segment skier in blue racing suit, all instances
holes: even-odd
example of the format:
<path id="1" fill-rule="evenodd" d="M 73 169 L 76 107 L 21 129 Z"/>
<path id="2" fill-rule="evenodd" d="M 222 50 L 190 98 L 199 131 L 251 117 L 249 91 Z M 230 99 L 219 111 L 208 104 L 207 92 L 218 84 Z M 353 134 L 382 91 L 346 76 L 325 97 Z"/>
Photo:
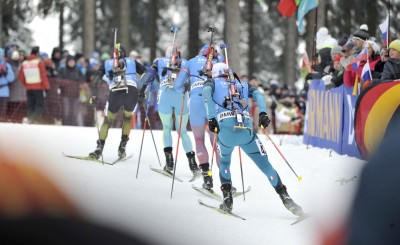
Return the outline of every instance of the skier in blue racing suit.
<path id="1" fill-rule="evenodd" d="M 213 65 L 212 74 L 212 79 L 209 79 L 204 85 L 202 94 L 203 100 L 206 106 L 209 126 L 211 131 L 217 130 L 218 134 L 218 144 L 220 151 L 220 174 L 221 188 L 224 198 L 220 208 L 230 212 L 233 207 L 233 200 L 231 190 L 232 186 L 230 168 L 232 152 L 235 146 L 239 146 L 255 163 L 258 167 L 267 177 L 271 185 L 279 195 L 285 207 L 294 214 L 300 216 L 303 214 L 302 208 L 294 202 L 288 194 L 285 186 L 282 182 L 280 177 L 269 161 L 264 147 L 252 127 L 247 105 L 249 97 L 257 100 L 260 109 L 259 120 L 259 125 L 263 127 L 268 127 L 270 121 L 266 112 L 266 104 L 263 95 L 256 88 L 248 87 L 247 82 L 241 82 L 225 63 L 218 63 Z"/>
<path id="2" fill-rule="evenodd" d="M 189 167 L 195 177 L 199 174 L 199 169 L 196 162 L 191 140 L 186 129 L 189 116 L 187 103 L 188 99 L 188 95 L 185 90 L 185 86 L 181 89 L 175 89 L 173 85 L 181 66 L 185 66 L 187 61 L 180 57 L 180 52 L 177 45 L 167 47 L 165 57 L 159 58 L 154 61 L 148 73 L 141 78 L 143 85 L 138 98 L 144 98 L 144 93 L 148 84 L 156 80 L 160 80 L 160 86 L 157 99 L 159 115 L 161 119 L 163 128 L 163 133 L 164 151 L 166 159 L 166 163 L 164 170 L 171 172 L 174 166 L 174 162 L 172 152 L 172 137 L 171 132 L 173 127 L 172 116 L 175 112 L 175 127 L 178 132 L 179 126 L 179 122 L 181 110 L 183 110 L 180 135 L 181 137 L 183 146 L 189 163 Z"/>
<path id="3" fill-rule="evenodd" d="M 205 146 L 205 133 L 207 126 L 207 117 L 206 112 L 202 98 L 203 85 L 207 78 L 207 72 L 206 68 L 207 62 L 207 58 L 211 51 L 209 50 L 213 50 L 212 55 L 211 65 L 220 61 L 222 62 L 223 58 L 217 48 L 210 49 L 208 44 L 205 44 L 200 50 L 198 55 L 189 60 L 187 63 L 182 65 L 181 70 L 175 82 L 174 87 L 177 89 L 182 89 L 184 84 L 189 80 L 190 88 L 189 114 L 190 120 L 190 124 L 194 135 L 196 147 L 196 151 L 199 162 L 199 164 L 203 177 L 203 188 L 212 191 L 213 183 L 212 177 L 209 170 L 210 166 L 209 161 L 209 155 Z M 210 140 L 212 145 L 213 139 L 213 133 L 210 133 Z M 219 156 L 217 155 L 216 160 L 219 165 Z M 209 73 L 211 73 L 210 69 Z"/>

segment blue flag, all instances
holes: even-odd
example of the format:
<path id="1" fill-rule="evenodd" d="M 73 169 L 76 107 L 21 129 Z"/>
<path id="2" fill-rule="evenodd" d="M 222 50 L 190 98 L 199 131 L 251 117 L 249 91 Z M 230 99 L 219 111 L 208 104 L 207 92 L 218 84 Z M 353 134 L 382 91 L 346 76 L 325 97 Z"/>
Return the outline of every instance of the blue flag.
<path id="1" fill-rule="evenodd" d="M 318 6 L 318 0 L 301 0 L 301 1 L 298 7 L 298 16 L 297 14 L 298 30 L 299 32 L 303 32 L 304 27 L 303 24 L 303 19 L 304 17 L 309 11 Z"/>

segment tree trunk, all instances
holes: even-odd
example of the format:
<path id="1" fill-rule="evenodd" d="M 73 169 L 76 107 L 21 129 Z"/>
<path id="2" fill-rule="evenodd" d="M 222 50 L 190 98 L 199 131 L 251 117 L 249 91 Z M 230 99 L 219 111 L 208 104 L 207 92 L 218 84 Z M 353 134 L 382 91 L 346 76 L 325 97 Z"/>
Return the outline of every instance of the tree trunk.
<path id="1" fill-rule="evenodd" d="M 254 70 L 254 61 L 255 57 L 254 52 L 255 45 L 254 28 L 254 2 L 253 0 L 249 0 L 247 1 L 248 5 L 248 54 L 248 68 L 247 72 L 248 76 L 253 76 Z"/>
<path id="2" fill-rule="evenodd" d="M 93 53 L 95 44 L 95 0 L 85 0 L 84 2 L 83 31 L 83 52 L 85 57 L 88 57 Z"/>
<path id="3" fill-rule="evenodd" d="M 200 47 L 199 33 L 200 25 L 200 1 L 198 0 L 189 0 L 188 3 L 189 26 L 189 44 L 188 42 L 189 48 L 189 57 L 192 57 L 196 56 Z"/>
<path id="4" fill-rule="evenodd" d="M 378 10 L 377 1 L 375 0 L 370 0 L 366 2 L 367 8 L 367 17 L 368 15 L 367 22 L 370 36 L 373 37 L 376 35 L 376 31 L 378 23 L 377 22 L 378 15 L 377 8 Z"/>
<path id="5" fill-rule="evenodd" d="M 151 62 L 156 58 L 157 44 L 157 28 L 158 10 L 157 6 L 158 4 L 158 0 L 150 0 L 149 11 L 149 30 L 150 56 Z"/>
<path id="6" fill-rule="evenodd" d="M 318 28 L 325 26 L 326 28 L 326 0 L 319 0 L 318 3 Z"/>
<path id="7" fill-rule="evenodd" d="M 64 43 L 63 39 L 64 35 L 64 11 L 65 5 L 64 1 L 62 1 L 60 2 L 59 11 L 60 11 L 59 14 L 59 47 L 62 51 L 64 48 Z"/>
<path id="8" fill-rule="evenodd" d="M 239 49 L 240 37 L 240 15 L 239 0 L 225 0 L 225 20 L 224 27 L 225 39 L 228 45 L 229 61 L 229 65 L 233 70 L 239 74 L 241 73 L 240 66 L 240 53 Z"/>
<path id="9" fill-rule="evenodd" d="M 128 52 L 130 51 L 130 35 L 129 26 L 131 18 L 130 17 L 130 0 L 121 0 L 120 5 L 120 31 L 118 32 L 119 36 L 120 36 L 119 41 L 124 47 L 127 53 Z"/>
<path id="10" fill-rule="evenodd" d="M 317 31 L 315 26 L 316 20 L 316 9 L 312 9 L 305 17 L 307 21 L 306 32 L 306 51 L 310 59 L 311 62 L 312 58 L 312 55 L 315 55 L 315 50 L 312 49 L 316 49 L 315 39 L 316 31 Z"/>
<path id="11" fill-rule="evenodd" d="M 351 1 L 346 0 L 342 0 L 341 2 L 341 6 L 343 10 L 343 14 L 344 24 L 342 31 L 343 33 L 350 34 L 354 31 L 354 29 L 352 25 L 352 8 L 354 8 L 354 6 Z"/>
<path id="12" fill-rule="evenodd" d="M 290 86 L 289 87 L 293 88 L 296 80 L 296 72 L 297 64 L 296 60 L 297 34 L 296 17 L 294 16 L 286 20 L 287 22 L 287 28 L 285 42 L 285 46 L 283 55 L 284 59 L 284 67 L 283 71 L 284 71 L 283 75 L 284 83 L 285 83 Z"/>

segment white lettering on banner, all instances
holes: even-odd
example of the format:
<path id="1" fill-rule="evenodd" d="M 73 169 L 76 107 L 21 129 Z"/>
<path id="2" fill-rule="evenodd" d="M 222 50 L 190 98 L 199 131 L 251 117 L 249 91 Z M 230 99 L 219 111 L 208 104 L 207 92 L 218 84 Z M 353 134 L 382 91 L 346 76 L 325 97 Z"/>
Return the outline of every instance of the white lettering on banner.
<path id="1" fill-rule="evenodd" d="M 348 123 L 349 123 L 348 128 L 348 142 L 346 142 L 350 145 L 352 145 L 354 141 L 355 133 L 353 122 L 354 122 L 354 118 L 355 108 L 352 107 L 351 96 L 353 95 L 347 95 L 346 98 L 348 109 L 349 114 L 349 118 Z"/>
<path id="2" fill-rule="evenodd" d="M 263 156 L 267 155 L 266 151 L 262 143 L 258 138 L 256 141 L 256 143 L 258 148 L 261 155 Z"/>
<path id="3" fill-rule="evenodd" d="M 191 90 L 195 89 L 196 88 L 203 87 L 204 83 L 203 81 L 198 81 L 200 82 L 194 82 L 191 86 Z"/>

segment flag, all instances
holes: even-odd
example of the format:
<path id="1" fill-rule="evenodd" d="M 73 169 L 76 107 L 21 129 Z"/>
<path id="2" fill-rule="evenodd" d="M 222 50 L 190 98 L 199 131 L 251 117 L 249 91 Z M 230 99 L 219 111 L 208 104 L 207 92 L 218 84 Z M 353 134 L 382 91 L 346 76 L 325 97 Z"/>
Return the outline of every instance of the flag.
<path id="1" fill-rule="evenodd" d="M 361 76 L 364 82 L 365 83 L 370 82 L 372 80 L 370 67 L 368 61 L 364 66 L 362 70 Z"/>
<path id="2" fill-rule="evenodd" d="M 308 75 L 311 71 L 312 73 L 311 64 L 309 60 L 309 58 L 306 52 L 303 55 L 302 59 L 301 70 L 301 77 L 304 79 L 307 75 L 307 73 Z"/>
<path id="3" fill-rule="evenodd" d="M 347 68 L 350 69 L 350 67 L 353 71 L 357 71 L 359 65 L 361 60 L 367 60 L 368 56 L 368 47 L 366 47 L 354 58 L 350 61 L 350 63 Z"/>
<path id="4" fill-rule="evenodd" d="M 388 37 L 389 32 L 388 28 L 389 30 L 389 16 L 387 16 L 384 22 L 379 25 L 380 31 L 381 29 L 382 35 L 383 45 L 387 46 L 388 44 L 389 37 Z"/>
<path id="5" fill-rule="evenodd" d="M 299 32 L 303 32 L 304 27 L 303 24 L 303 19 L 304 17 L 309 11 L 318 6 L 318 0 L 301 0 L 301 1 L 298 7 L 298 16 L 297 14 L 298 30 Z"/>
<path id="6" fill-rule="evenodd" d="M 278 4 L 277 8 L 281 15 L 288 17 L 292 17 L 297 9 L 297 6 L 295 0 L 280 0 L 279 4 Z"/>

